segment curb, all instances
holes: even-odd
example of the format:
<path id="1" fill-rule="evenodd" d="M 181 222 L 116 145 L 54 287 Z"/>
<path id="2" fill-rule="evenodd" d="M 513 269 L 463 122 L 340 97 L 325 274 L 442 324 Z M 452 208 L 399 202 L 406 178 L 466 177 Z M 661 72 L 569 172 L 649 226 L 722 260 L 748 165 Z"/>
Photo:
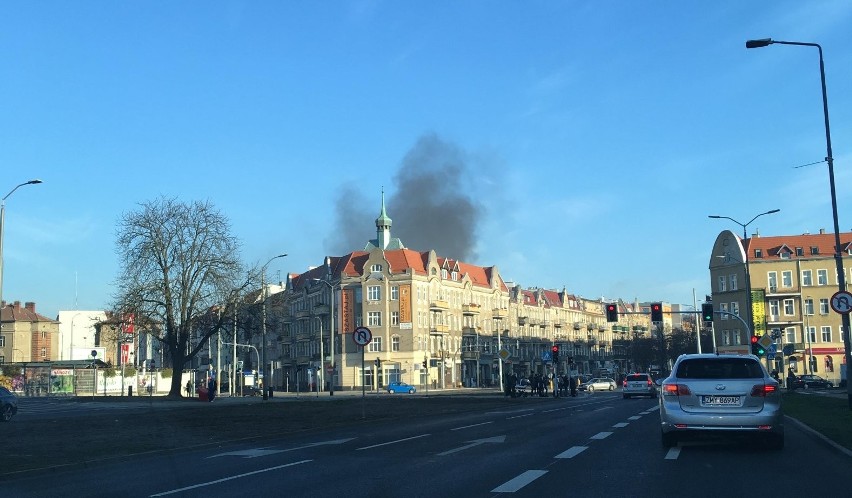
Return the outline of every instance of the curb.
<path id="1" fill-rule="evenodd" d="M 784 415 L 786 419 L 796 424 L 796 425 L 807 433 L 821 440 L 841 453 L 849 457 L 852 457 L 852 450 L 840 445 L 802 422 L 788 415 Z"/>

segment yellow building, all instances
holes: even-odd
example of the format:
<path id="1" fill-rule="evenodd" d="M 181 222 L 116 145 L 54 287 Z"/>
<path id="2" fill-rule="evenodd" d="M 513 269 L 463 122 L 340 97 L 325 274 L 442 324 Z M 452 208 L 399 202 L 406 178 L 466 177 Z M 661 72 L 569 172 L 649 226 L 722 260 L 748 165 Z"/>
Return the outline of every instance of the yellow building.
<path id="1" fill-rule="evenodd" d="M 8 305 L 4 301 L 0 309 L 0 364 L 7 363 L 40 362 L 57 360 L 59 349 L 58 339 L 59 329 L 59 322 L 36 313 L 36 304 L 32 302 L 27 302 L 22 306 L 18 300 Z"/>
<path id="2" fill-rule="evenodd" d="M 744 240 L 732 231 L 727 230 L 720 233 L 714 244 L 709 266 L 711 277 L 715 339 L 719 352 L 750 353 L 750 335 L 745 326 L 754 315 L 754 331 L 757 336 L 768 334 L 773 337 L 770 353 L 769 367 L 783 374 L 791 366 L 796 374 L 813 373 L 838 383 L 840 379 L 840 365 L 845 362 L 844 338 L 842 334 L 841 316 L 830 308 L 830 298 L 839 290 L 834 252 L 835 236 L 827 233 L 767 237 L 756 235 Z M 841 246 L 844 264 L 850 256 L 852 233 L 841 233 Z M 748 280 L 751 284 L 751 315 L 749 311 Z"/>

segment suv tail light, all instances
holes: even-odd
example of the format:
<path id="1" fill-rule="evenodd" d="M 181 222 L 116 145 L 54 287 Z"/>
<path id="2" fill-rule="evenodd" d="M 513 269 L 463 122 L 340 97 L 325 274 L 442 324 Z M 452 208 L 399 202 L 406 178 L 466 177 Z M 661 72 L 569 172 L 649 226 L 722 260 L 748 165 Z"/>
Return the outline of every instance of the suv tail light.
<path id="1" fill-rule="evenodd" d="M 649 387 L 653 385 L 653 384 L 650 378 L 647 380 L 647 384 Z"/>
<path id="2" fill-rule="evenodd" d="M 678 384 L 663 384 L 662 389 L 664 396 L 673 396 L 690 395 L 691 393 L 690 389 L 686 385 Z"/>
<path id="3" fill-rule="evenodd" d="M 764 397 L 773 393 L 777 392 L 778 388 L 777 384 L 760 384 L 753 386 L 750 396 L 760 397 Z"/>

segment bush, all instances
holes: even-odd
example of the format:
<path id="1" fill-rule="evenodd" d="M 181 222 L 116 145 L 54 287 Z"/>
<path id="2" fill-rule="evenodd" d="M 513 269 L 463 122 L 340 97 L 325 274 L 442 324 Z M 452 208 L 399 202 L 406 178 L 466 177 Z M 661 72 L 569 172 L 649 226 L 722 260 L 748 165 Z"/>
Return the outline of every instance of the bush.
<path id="1" fill-rule="evenodd" d="M 136 376 L 137 372 L 136 368 L 132 366 L 125 366 L 124 371 L 124 377 L 132 377 Z"/>
<path id="2" fill-rule="evenodd" d="M 106 378 L 112 378 L 116 376 L 116 372 L 114 367 L 110 366 L 104 369 L 104 374 Z"/>
<path id="3" fill-rule="evenodd" d="M 173 370 L 170 368 L 163 368 L 160 373 L 163 378 L 171 378 L 173 374 Z"/>

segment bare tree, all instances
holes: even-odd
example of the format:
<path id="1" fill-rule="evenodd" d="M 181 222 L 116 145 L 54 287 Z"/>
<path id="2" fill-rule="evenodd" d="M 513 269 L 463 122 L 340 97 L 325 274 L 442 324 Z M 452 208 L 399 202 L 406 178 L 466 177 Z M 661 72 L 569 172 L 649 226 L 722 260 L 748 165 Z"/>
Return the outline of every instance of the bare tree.
<path id="1" fill-rule="evenodd" d="M 206 340 L 224 325 L 223 321 L 230 315 L 240 296 L 250 284 L 239 258 L 239 243 L 230 234 L 230 223 L 208 202 L 183 203 L 173 199 L 160 198 L 140 204 L 140 210 L 123 214 L 117 236 L 117 251 L 121 259 L 121 268 L 117 284 L 119 289 L 117 307 L 121 312 L 133 312 L 138 324 L 149 322 L 148 332 L 166 346 L 174 373 L 168 397 L 181 397 L 182 388 L 180 371 L 196 356 Z"/>

